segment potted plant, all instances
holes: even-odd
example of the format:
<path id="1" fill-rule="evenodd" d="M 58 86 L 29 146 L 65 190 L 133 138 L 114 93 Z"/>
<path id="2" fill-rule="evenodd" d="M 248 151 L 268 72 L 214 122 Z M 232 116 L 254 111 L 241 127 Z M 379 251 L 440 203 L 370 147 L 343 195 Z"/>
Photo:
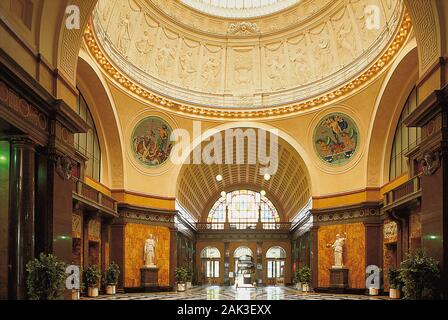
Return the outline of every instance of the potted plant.
<path id="1" fill-rule="evenodd" d="M 298 271 L 297 269 L 294 275 L 294 282 L 296 286 L 296 290 L 297 289 L 301 291 L 302 289 L 301 274 L 301 270 L 299 269 Z"/>
<path id="2" fill-rule="evenodd" d="M 436 260 L 428 256 L 422 251 L 408 253 L 407 259 L 402 262 L 399 269 L 400 273 L 399 277 L 403 285 L 403 294 L 405 299 L 413 300 L 432 299 L 438 298 L 438 287 L 441 277 L 439 266 Z"/>
<path id="3" fill-rule="evenodd" d="M 390 287 L 389 292 L 389 297 L 392 299 L 400 299 L 400 291 L 402 287 L 402 283 L 400 277 L 400 270 L 391 268 L 389 269 L 388 270 L 388 278 Z"/>
<path id="4" fill-rule="evenodd" d="M 175 270 L 175 278 L 177 282 L 177 291 L 182 292 L 186 290 L 186 283 L 188 276 L 188 271 L 183 267 L 177 267 Z"/>
<path id="5" fill-rule="evenodd" d="M 93 265 L 94 266 L 88 266 L 85 270 L 83 274 L 84 278 L 84 280 L 88 289 L 88 297 L 97 297 L 98 295 L 98 290 L 99 284 L 101 277 L 101 273 L 97 266 Z"/>
<path id="6" fill-rule="evenodd" d="M 120 273 L 120 269 L 118 265 L 114 262 L 112 262 L 108 267 L 105 273 L 103 280 L 104 284 L 106 287 L 106 294 L 111 295 L 115 294 L 116 292 L 116 285 L 117 285 Z"/>
<path id="7" fill-rule="evenodd" d="M 28 262 L 26 266 L 27 274 L 27 291 L 29 299 L 34 300 L 54 300 L 60 298 L 64 291 L 64 287 L 67 275 L 65 272 L 66 268 L 66 264 L 53 255 L 41 253 L 38 259 L 36 258 Z"/>
<path id="8" fill-rule="evenodd" d="M 306 267 L 301 268 L 300 273 L 300 280 L 302 284 L 302 291 L 304 292 L 308 292 L 310 291 L 311 275 L 311 270 L 309 267 L 305 266 Z"/>
<path id="9" fill-rule="evenodd" d="M 187 290 L 192 288 L 192 284 L 193 272 L 190 268 L 187 269 L 187 273 L 186 288 Z"/>

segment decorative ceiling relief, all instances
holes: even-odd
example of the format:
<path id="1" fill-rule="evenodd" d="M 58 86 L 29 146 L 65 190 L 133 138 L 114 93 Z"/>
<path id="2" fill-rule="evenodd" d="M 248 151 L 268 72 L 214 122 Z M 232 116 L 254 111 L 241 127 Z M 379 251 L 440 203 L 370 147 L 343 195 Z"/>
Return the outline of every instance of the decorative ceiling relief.
<path id="1" fill-rule="evenodd" d="M 112 78 L 125 88 L 147 100 L 158 103 L 161 107 L 198 115 L 223 118 L 230 117 L 266 117 L 297 112 L 327 103 L 355 89 L 375 76 L 395 55 L 407 39 L 411 26 L 409 16 L 405 15 L 402 0 L 371 0 L 331 1 L 305 0 L 281 12 L 253 21 L 231 21 L 201 14 L 177 2 L 167 1 L 163 11 L 157 0 L 130 0 L 124 1 L 100 0 L 93 14 L 91 25 L 86 29 L 85 40 L 94 57 Z M 381 8 L 382 16 L 378 29 L 372 30 L 366 26 L 367 13 L 364 6 L 373 2 Z M 304 23 L 285 29 L 284 23 L 289 23 L 295 11 L 308 12 L 309 19 Z M 204 35 L 212 25 L 223 32 L 222 36 Z M 198 29 L 186 29 L 183 24 L 193 20 Z M 165 12 L 178 12 L 174 16 Z M 196 17 L 189 21 L 190 14 Z M 270 21 L 268 25 L 261 21 Z"/>
<path id="2" fill-rule="evenodd" d="M 359 131 L 354 121 L 346 115 L 341 113 L 334 113 L 324 117 L 319 123 L 315 129 L 313 137 L 314 146 L 318 156 L 321 160 L 330 165 L 341 166 L 347 164 L 353 157 L 357 150 L 359 143 Z"/>
<path id="3" fill-rule="evenodd" d="M 140 121 L 135 127 L 132 133 L 130 144 L 134 157 L 144 166 L 149 168 L 158 167 L 167 161 L 170 155 L 174 143 L 169 140 L 172 132 L 172 129 L 168 123 L 159 117 L 150 116 L 152 117 L 147 117 Z"/>

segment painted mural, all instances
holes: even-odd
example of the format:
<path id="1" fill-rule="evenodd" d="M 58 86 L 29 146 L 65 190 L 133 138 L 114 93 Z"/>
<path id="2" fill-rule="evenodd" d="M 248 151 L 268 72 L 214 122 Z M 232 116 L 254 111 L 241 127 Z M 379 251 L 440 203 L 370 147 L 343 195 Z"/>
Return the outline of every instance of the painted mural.
<path id="1" fill-rule="evenodd" d="M 158 117 L 147 117 L 139 122 L 134 129 L 131 137 L 133 153 L 136 159 L 146 167 L 156 167 L 166 162 L 170 155 L 174 143 L 170 139 L 172 129 L 167 122 Z"/>
<path id="2" fill-rule="evenodd" d="M 345 114 L 339 113 L 334 113 L 329 115 L 328 115 L 321 120 L 315 129 L 313 138 L 316 152 L 320 159 L 322 159 L 325 163 L 338 166 L 348 163 L 353 157 L 356 152 L 359 142 L 359 132 L 357 127 L 353 120 Z"/>

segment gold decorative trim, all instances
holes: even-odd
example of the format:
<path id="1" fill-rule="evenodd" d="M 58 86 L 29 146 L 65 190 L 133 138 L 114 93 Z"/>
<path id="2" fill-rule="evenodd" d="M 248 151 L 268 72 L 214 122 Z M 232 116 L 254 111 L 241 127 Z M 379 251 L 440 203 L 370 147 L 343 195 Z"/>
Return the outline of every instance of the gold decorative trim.
<path id="1" fill-rule="evenodd" d="M 182 104 L 153 93 L 132 81 L 114 66 L 100 48 L 92 30 L 91 21 L 87 26 L 84 33 L 84 40 L 89 51 L 93 57 L 108 77 L 125 90 L 164 110 L 192 116 L 220 119 L 239 119 L 244 120 L 262 118 L 274 118 L 284 116 L 290 116 L 327 104 L 347 95 L 372 79 L 391 62 L 406 42 L 412 27 L 411 19 L 407 10 L 406 10 L 400 27 L 394 39 L 385 51 L 376 61 L 373 65 L 356 78 L 344 85 L 330 92 L 320 96 L 303 102 L 280 106 L 247 110 L 242 109 L 234 110 L 226 110 L 192 105 Z"/>

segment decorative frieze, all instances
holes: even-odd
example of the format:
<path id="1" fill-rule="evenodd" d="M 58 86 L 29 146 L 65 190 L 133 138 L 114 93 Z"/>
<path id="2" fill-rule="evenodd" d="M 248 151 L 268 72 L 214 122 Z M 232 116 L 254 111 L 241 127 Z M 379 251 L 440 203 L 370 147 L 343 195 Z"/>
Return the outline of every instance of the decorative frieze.
<path id="1" fill-rule="evenodd" d="M 338 211 L 318 213 L 314 214 L 316 218 L 317 222 L 335 222 L 344 221 L 363 218 L 375 217 L 379 217 L 380 213 L 379 208 L 360 208 L 356 209 L 349 209 Z"/>
<path id="2" fill-rule="evenodd" d="M 398 242 L 397 241 L 397 223 L 393 221 L 388 221 L 384 223 L 383 228 L 383 241 L 385 244 Z"/>

